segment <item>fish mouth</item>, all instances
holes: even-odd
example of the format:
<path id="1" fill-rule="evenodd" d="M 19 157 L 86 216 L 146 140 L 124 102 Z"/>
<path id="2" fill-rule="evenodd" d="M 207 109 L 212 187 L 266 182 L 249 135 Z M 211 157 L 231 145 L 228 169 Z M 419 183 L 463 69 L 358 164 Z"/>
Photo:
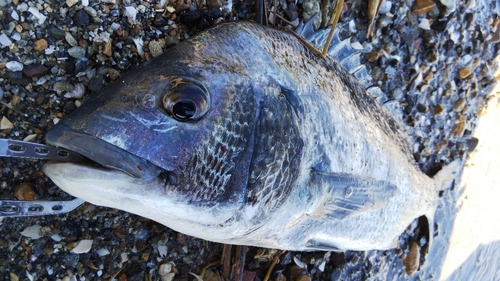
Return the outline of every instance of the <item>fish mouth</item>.
<path id="1" fill-rule="evenodd" d="M 102 166 L 98 168 L 103 169 L 102 167 L 122 172 L 134 178 L 136 182 L 148 183 L 157 178 L 162 171 L 162 169 L 147 160 L 132 154 L 116 146 L 96 137 L 73 129 L 63 124 L 59 123 L 45 135 L 47 144 L 68 149 L 82 155 L 96 163 L 79 163 L 89 166 L 98 164 Z"/>

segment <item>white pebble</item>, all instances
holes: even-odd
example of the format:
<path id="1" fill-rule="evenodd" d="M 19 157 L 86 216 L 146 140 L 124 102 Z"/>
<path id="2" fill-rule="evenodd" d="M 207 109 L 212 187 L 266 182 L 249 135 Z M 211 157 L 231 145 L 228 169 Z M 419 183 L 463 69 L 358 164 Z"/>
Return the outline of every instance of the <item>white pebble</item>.
<path id="1" fill-rule="evenodd" d="M 430 30 L 430 24 L 428 19 L 424 18 L 422 20 L 421 18 L 419 25 L 418 23 L 418 27 L 424 30 Z"/>
<path id="2" fill-rule="evenodd" d="M 171 13 L 175 12 L 175 8 L 172 6 L 167 6 L 166 8 L 169 13 Z"/>
<path id="3" fill-rule="evenodd" d="M 81 99 L 83 96 L 85 92 L 85 88 L 84 84 L 80 83 L 77 83 L 74 88 L 73 90 L 74 91 L 68 92 L 63 96 L 66 98 L 70 98 Z"/>
<path id="4" fill-rule="evenodd" d="M 166 274 L 171 272 L 172 268 L 172 264 L 170 263 L 163 263 L 165 264 L 161 264 L 159 268 L 158 273 L 161 276 L 165 276 Z"/>
<path id="5" fill-rule="evenodd" d="M 17 12 L 14 10 L 11 12 L 11 16 L 14 20 L 18 21 L 19 20 L 19 16 Z"/>
<path id="6" fill-rule="evenodd" d="M 49 46 L 49 47 L 45 49 L 45 54 L 48 55 L 49 55 L 55 52 L 56 51 L 54 46 Z"/>
<path id="7" fill-rule="evenodd" d="M 355 33 L 357 32 L 356 25 L 354 20 L 351 20 L 349 23 L 349 30 L 351 33 Z"/>
<path id="8" fill-rule="evenodd" d="M 94 241 L 89 239 L 86 239 L 79 241 L 75 247 L 72 251 L 74 253 L 78 254 L 85 253 L 89 252 L 92 246 L 93 242 Z"/>
<path id="9" fill-rule="evenodd" d="M 136 21 L 137 10 L 133 7 L 132 6 L 128 6 L 126 7 L 125 8 L 125 15 L 128 17 L 134 22 Z"/>
<path id="10" fill-rule="evenodd" d="M 14 72 L 17 71 L 22 71 L 24 66 L 22 63 L 15 61 L 11 61 L 5 64 L 6 68 Z"/>
<path id="11" fill-rule="evenodd" d="M 22 39 L 21 35 L 19 33 L 15 32 L 11 34 L 11 39 L 12 39 L 16 41 L 18 41 Z"/>
<path id="12" fill-rule="evenodd" d="M 88 6 L 89 4 L 89 0 L 82 0 L 82 6 Z"/>
<path id="13" fill-rule="evenodd" d="M 115 22 L 111 24 L 111 29 L 114 31 L 118 30 L 118 29 L 122 26 L 118 23 Z"/>
<path id="14" fill-rule="evenodd" d="M 12 42 L 8 36 L 6 34 L 2 33 L 0 36 L 0 45 L 1 43 L 2 47 L 6 47 L 10 46 L 10 45 Z"/>
<path id="15" fill-rule="evenodd" d="M 100 249 L 95 252 L 100 256 L 103 257 L 101 256 L 105 256 L 111 253 L 110 252 L 108 249 L 104 248 Z"/>
<path id="16" fill-rule="evenodd" d="M 21 3 L 17 6 L 17 10 L 20 12 L 24 12 L 28 10 L 28 5 L 25 3 Z"/>
<path id="17" fill-rule="evenodd" d="M 34 276 L 30 274 L 28 270 L 26 270 L 26 276 L 30 281 L 34 281 Z"/>
<path id="18" fill-rule="evenodd" d="M 121 256 L 121 263 L 124 263 L 128 261 L 129 260 L 128 255 L 127 253 L 121 253 L 120 258 Z"/>
<path id="19" fill-rule="evenodd" d="M 358 42 L 353 42 L 352 44 L 351 42 L 351 47 L 356 50 L 363 50 L 363 46 Z"/>
<path id="20" fill-rule="evenodd" d="M 40 235 L 41 233 L 40 231 L 42 227 L 41 225 L 34 225 L 29 227 L 28 227 L 21 232 L 21 235 L 33 239 L 37 239 L 43 237 Z"/>
<path id="21" fill-rule="evenodd" d="M 56 242 L 58 242 L 62 240 L 62 238 L 59 234 L 55 233 L 57 234 L 53 234 L 50 236 L 52 239 L 53 240 Z"/>
<path id="22" fill-rule="evenodd" d="M 167 246 L 163 245 L 159 245 L 161 246 L 158 246 L 158 252 L 160 256 L 161 257 L 165 257 L 167 254 Z"/>
<path id="23" fill-rule="evenodd" d="M 47 17 L 45 15 L 41 14 L 39 10 L 35 7 L 31 7 L 27 10 L 30 12 L 38 19 L 38 24 L 41 25 L 44 23 Z"/>

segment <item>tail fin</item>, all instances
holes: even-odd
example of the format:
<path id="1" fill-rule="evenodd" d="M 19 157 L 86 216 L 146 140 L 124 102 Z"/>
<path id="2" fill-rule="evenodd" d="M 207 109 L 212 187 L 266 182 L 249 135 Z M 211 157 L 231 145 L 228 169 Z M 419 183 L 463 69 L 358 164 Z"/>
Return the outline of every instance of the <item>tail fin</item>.
<path id="1" fill-rule="evenodd" d="M 453 161 L 442 169 L 434 178 L 435 186 L 436 190 L 436 194 L 448 188 L 453 184 L 453 180 L 456 180 L 462 171 L 463 161 L 459 159 Z M 432 214 L 427 214 L 419 218 L 419 225 L 427 224 L 429 228 L 424 229 L 428 231 L 427 235 L 428 241 L 427 245 L 421 249 L 420 255 L 423 260 L 421 266 L 427 263 L 427 253 L 432 249 L 433 239 L 436 231 L 435 226 L 435 212 Z"/>
<path id="2" fill-rule="evenodd" d="M 451 185 L 453 180 L 454 180 L 458 177 L 461 172 L 463 167 L 463 163 L 461 159 L 456 159 L 446 166 L 434 176 L 435 183 L 436 189 L 437 191 L 441 191 L 447 188 Z"/>

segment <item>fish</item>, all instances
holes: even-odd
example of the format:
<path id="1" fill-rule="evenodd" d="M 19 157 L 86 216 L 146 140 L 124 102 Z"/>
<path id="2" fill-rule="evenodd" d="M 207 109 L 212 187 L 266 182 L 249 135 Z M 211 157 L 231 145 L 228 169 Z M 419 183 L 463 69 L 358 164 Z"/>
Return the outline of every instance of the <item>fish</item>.
<path id="1" fill-rule="evenodd" d="M 92 163 L 48 162 L 42 169 L 63 191 L 94 204 L 119 209 L 151 219 L 179 232 L 214 242 L 298 251 L 384 250 L 396 247 L 399 235 L 417 218 L 425 217 L 432 232 L 439 191 L 453 176 L 460 164 L 449 164 L 434 179 L 423 173 L 415 162 L 402 126 L 377 98 L 365 69 L 359 66 L 359 55 L 353 54 L 349 41 L 340 40 L 325 58 L 319 58 L 293 34 L 254 23 L 242 21 L 219 24 L 173 47 L 162 55 L 137 67 L 95 94 L 51 129 L 45 137 L 48 144 L 77 152 L 90 159 Z M 306 24 L 298 33 L 314 44 L 323 39 Z"/>

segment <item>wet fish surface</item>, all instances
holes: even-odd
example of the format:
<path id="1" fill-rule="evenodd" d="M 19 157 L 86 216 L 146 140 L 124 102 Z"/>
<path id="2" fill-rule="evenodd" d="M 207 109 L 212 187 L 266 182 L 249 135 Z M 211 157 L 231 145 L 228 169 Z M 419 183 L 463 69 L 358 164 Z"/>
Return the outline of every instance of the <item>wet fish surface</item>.
<path id="1" fill-rule="evenodd" d="M 216 242 L 293 250 L 365 250 L 394 248 L 399 236 L 414 219 L 425 215 L 432 229 L 438 198 L 438 191 L 451 175 L 450 169 L 441 172 L 437 179 L 430 178 L 417 167 L 404 135 L 391 115 L 366 90 L 359 81 L 332 57 L 318 58 L 292 34 L 247 22 L 237 22 L 218 25 L 169 49 L 167 53 L 138 67 L 95 95 L 74 112 L 59 122 L 47 135 L 47 143 L 75 151 L 102 165 L 98 166 L 81 163 L 50 162 L 44 166 L 45 173 L 62 189 L 91 203 L 120 209 L 155 220 L 179 232 Z"/>

